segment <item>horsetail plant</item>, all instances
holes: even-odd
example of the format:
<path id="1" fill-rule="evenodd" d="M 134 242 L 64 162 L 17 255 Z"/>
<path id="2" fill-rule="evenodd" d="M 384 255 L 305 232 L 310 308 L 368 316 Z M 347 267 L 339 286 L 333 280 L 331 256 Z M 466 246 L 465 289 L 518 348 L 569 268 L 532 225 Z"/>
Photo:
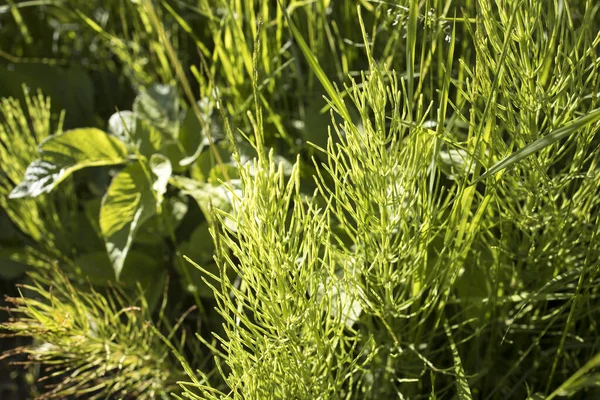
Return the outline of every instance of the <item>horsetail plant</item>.
<path id="1" fill-rule="evenodd" d="M 600 202 L 599 146 L 600 112 L 600 6 L 591 0 L 517 1 L 451 0 L 352 1 L 244 0 L 107 2 L 105 7 L 65 0 L 52 5 L 16 1 L 0 10 L 0 32 L 9 8 L 25 44 L 37 32 L 26 25 L 28 7 L 51 7 L 78 29 L 68 43 L 91 33 L 100 54 L 112 53 L 137 96 L 130 110 L 113 113 L 106 132 L 99 127 L 63 130 L 63 119 L 54 117 L 46 97 L 25 96 L 24 105 L 4 98 L 0 104 L 0 207 L 26 239 L 27 247 L 8 248 L 10 261 L 26 262 L 32 272 L 18 296 L 9 298 L 14 319 L 0 325 L 13 334 L 33 337 L 33 343 L 8 354 L 26 353 L 29 363 L 47 364 L 48 397 L 234 399 L 238 400 L 315 399 L 515 399 L 595 398 L 599 397 Z M 96 230 L 91 246 L 74 239 L 72 217 L 85 211 Z M 60 162 L 56 181 L 26 171 L 58 157 Z M 87 190 L 94 171 L 105 178 L 105 188 Z M 130 288 L 143 278 L 153 281 L 140 292 Z M 177 290 L 160 292 L 167 275 Z M 193 303 L 200 312 L 179 315 Z M 107 146 L 89 145 L 95 137 Z"/>
<path id="2" fill-rule="evenodd" d="M 165 398 L 181 375 L 178 371 L 172 369 L 173 362 L 169 347 L 165 346 L 159 333 L 151 327 L 148 305 L 143 296 L 134 301 L 116 288 L 104 294 L 91 290 L 87 292 L 74 288 L 68 278 L 57 268 L 50 268 L 45 274 L 37 273 L 32 274 L 34 284 L 21 286 L 21 296 L 7 299 L 11 306 L 8 311 L 16 317 L 0 326 L 16 336 L 34 336 L 38 341 L 23 348 L 19 348 L 4 355 L 24 354 L 28 357 L 24 364 L 41 364 L 47 368 L 48 387 L 42 398 L 64 398 L 75 395 L 92 399 L 131 396 L 142 399 Z"/>

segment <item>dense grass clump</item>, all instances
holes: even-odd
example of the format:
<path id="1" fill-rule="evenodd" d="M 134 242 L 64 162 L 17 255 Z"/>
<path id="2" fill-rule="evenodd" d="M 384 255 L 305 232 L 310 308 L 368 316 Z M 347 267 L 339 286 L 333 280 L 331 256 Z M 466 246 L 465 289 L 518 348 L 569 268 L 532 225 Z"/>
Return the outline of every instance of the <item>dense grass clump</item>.
<path id="1" fill-rule="evenodd" d="M 0 386 L 1 398 L 18 398 L 22 392 L 38 398 L 338 399 L 540 399 L 600 397 L 600 245 L 600 6 L 591 0 L 563 1 L 403 0 L 399 2 L 299 0 L 121 1 L 11 1 L 0 9 L 0 113 L 0 279 L 9 292 L 2 324 L 4 357 L 22 384 Z"/>

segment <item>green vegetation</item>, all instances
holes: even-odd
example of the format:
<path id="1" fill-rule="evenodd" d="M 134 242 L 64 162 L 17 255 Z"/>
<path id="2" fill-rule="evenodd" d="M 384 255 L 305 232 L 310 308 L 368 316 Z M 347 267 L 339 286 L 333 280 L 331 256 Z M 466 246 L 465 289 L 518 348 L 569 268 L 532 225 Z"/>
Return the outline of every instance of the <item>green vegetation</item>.
<path id="1" fill-rule="evenodd" d="M 414 0 L 384 1 L 278 0 L 112 0 L 94 3 L 69 0 L 10 0 L 0 7 L 0 278 L 7 312 L 2 314 L 1 398 L 282 399 L 592 399 L 600 397 L 600 6 L 593 0 Z"/>

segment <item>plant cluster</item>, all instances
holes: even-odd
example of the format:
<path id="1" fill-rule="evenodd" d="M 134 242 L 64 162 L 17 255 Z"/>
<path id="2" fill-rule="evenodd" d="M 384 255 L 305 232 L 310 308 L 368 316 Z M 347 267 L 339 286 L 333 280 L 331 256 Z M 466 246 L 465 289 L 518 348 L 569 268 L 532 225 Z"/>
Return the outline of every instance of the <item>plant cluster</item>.
<path id="1" fill-rule="evenodd" d="M 0 278 L 16 294 L 6 298 L 10 318 L 1 324 L 7 341 L 23 335 L 30 343 L 7 351 L 3 358 L 30 367 L 30 392 L 41 398 L 334 399 L 513 399 L 596 398 L 600 393 L 599 307 L 600 303 L 600 6 L 589 0 L 543 2 L 532 0 L 283 1 L 233 0 L 188 1 L 112 0 L 101 4 L 62 0 L 56 2 L 11 0 L 0 8 L 0 31 L 20 35 L 0 50 L 0 79 L 11 83 L 0 91 L 0 222 L 7 227 L 0 237 Z"/>

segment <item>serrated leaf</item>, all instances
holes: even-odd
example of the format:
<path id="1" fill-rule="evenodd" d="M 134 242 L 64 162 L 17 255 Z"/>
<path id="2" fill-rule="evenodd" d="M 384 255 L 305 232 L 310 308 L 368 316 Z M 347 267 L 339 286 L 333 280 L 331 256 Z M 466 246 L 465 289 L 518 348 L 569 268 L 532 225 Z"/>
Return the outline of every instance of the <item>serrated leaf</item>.
<path id="1" fill-rule="evenodd" d="M 74 172 L 86 167 L 123 164 L 127 159 L 127 150 L 124 144 L 116 138 L 98 129 L 92 128 L 85 128 L 67 131 L 63 133 L 49 138 L 40 145 L 40 157 L 31 163 L 26 170 L 24 180 L 14 188 L 9 197 L 12 198 L 33 197 L 50 191 Z"/>
<path id="2" fill-rule="evenodd" d="M 508 167 L 547 147 L 568 136 L 574 133 L 585 126 L 600 120 L 600 108 L 583 116 L 537 140 L 513 153 L 494 165 L 490 168 L 473 183 L 476 183 L 490 176 L 495 174 Z"/>
<path id="3" fill-rule="evenodd" d="M 126 257 L 134 238 L 136 232 L 143 223 L 156 213 L 157 209 L 151 185 L 142 167 L 138 162 L 128 166 L 114 178 L 103 200 L 100 212 L 100 228 L 105 240 L 106 247 L 116 278 L 119 279 Z"/>

